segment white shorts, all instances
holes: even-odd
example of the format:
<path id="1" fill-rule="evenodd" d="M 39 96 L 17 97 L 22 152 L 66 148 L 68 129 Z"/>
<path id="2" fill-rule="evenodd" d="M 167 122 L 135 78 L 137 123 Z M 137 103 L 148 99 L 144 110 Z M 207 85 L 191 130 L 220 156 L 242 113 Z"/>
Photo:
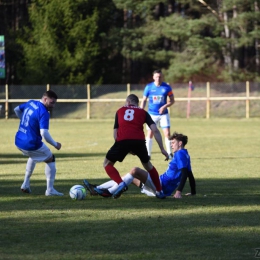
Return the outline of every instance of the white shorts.
<path id="1" fill-rule="evenodd" d="M 142 186 L 141 193 L 147 194 L 145 195 L 149 196 L 156 196 L 156 189 L 154 184 L 152 180 L 151 179 L 150 175 L 149 173 L 146 181 L 146 182 L 143 187 Z"/>
<path id="2" fill-rule="evenodd" d="M 21 149 L 18 147 L 17 147 L 23 154 L 24 155 L 29 157 L 35 162 L 43 162 L 48 159 L 52 156 L 52 153 L 48 147 L 43 143 L 42 147 L 37 150 L 29 151 Z"/>
<path id="3" fill-rule="evenodd" d="M 170 118 L 169 114 L 165 114 L 161 115 L 150 115 L 153 120 L 157 126 L 158 127 L 160 126 L 162 128 L 170 128 Z M 150 130 L 149 126 L 147 124 L 146 129 L 149 130 Z"/>

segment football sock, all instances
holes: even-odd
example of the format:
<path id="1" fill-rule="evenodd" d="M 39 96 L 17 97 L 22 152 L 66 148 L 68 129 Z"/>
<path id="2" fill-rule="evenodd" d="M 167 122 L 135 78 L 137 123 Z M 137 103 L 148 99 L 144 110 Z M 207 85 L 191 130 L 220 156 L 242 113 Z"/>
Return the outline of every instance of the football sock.
<path id="1" fill-rule="evenodd" d="M 27 162 L 25 175 L 23 185 L 21 186 L 29 187 L 30 185 L 30 178 L 32 174 L 36 164 L 30 157 Z"/>
<path id="2" fill-rule="evenodd" d="M 154 140 L 147 137 L 146 138 L 146 145 L 149 157 L 150 156 L 151 156 L 153 141 Z"/>
<path id="3" fill-rule="evenodd" d="M 170 155 L 171 153 L 171 142 L 166 136 L 165 139 L 165 146 L 168 154 Z"/>
<path id="4" fill-rule="evenodd" d="M 159 175 L 155 167 L 154 167 L 149 171 L 148 171 L 153 182 L 156 188 L 157 189 L 155 190 L 160 192 L 162 189 L 159 177 Z"/>
<path id="5" fill-rule="evenodd" d="M 130 173 L 127 173 L 123 178 L 123 180 L 126 184 L 128 186 L 131 184 L 134 178 Z"/>
<path id="6" fill-rule="evenodd" d="M 128 187 L 132 182 L 134 178 L 130 173 L 128 173 L 123 177 L 122 178 L 123 180 Z M 118 185 L 116 182 L 113 186 L 108 189 L 111 194 L 115 194 L 114 193 L 117 189 L 119 185 Z"/>
<path id="7" fill-rule="evenodd" d="M 108 189 L 115 185 L 116 184 L 117 184 L 115 181 L 111 180 L 109 181 L 97 186 L 97 188 L 102 189 Z"/>
<path id="8" fill-rule="evenodd" d="M 105 170 L 109 177 L 113 180 L 118 184 L 119 184 L 123 181 L 119 173 L 115 167 L 113 165 L 109 164 L 105 167 Z"/>
<path id="9" fill-rule="evenodd" d="M 107 190 L 112 194 L 114 194 L 114 192 L 118 189 L 118 185 L 119 186 L 116 182 L 112 187 Z"/>
<path id="10" fill-rule="evenodd" d="M 45 168 L 45 173 L 47 184 L 47 190 L 50 191 L 53 189 L 54 181 L 55 181 L 56 169 L 56 163 L 54 162 L 49 162 L 51 163 L 46 163 Z"/>

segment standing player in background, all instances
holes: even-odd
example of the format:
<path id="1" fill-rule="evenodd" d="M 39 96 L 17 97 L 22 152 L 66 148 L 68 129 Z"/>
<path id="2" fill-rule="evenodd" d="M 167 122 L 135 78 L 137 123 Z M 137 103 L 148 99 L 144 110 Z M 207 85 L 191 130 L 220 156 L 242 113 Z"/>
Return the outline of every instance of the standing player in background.
<path id="1" fill-rule="evenodd" d="M 61 147 L 61 143 L 54 141 L 51 136 L 48 130 L 49 128 L 49 122 L 50 116 L 48 111 L 51 111 L 54 107 L 57 100 L 57 94 L 50 90 L 44 93 L 40 101 L 30 100 L 26 103 L 17 106 L 14 110 L 18 118 L 20 118 L 20 124 L 15 137 L 15 144 L 20 151 L 29 158 L 27 162 L 24 181 L 21 187 L 21 191 L 27 193 L 31 193 L 30 184 L 30 178 L 37 162 L 46 162 L 45 170 L 45 174 L 47 181 L 47 188 L 45 194 L 47 196 L 60 196 L 64 195 L 53 188 L 56 172 L 55 156 L 51 152 L 49 148 L 42 142 L 42 137 L 59 151 Z"/>
<path id="2" fill-rule="evenodd" d="M 162 74 L 161 70 L 155 70 L 153 73 L 154 82 L 147 84 L 144 90 L 143 94 L 143 98 L 140 107 L 144 109 L 146 105 L 147 100 L 149 99 L 148 112 L 151 116 L 154 122 L 162 128 L 164 134 L 165 140 L 165 146 L 171 160 L 172 155 L 171 152 L 171 147 L 169 139 L 170 135 L 170 119 L 167 108 L 173 105 L 175 101 L 173 93 L 171 86 L 162 81 Z M 151 157 L 153 139 L 153 134 L 151 130 L 147 127 L 147 131 L 146 144 L 149 156 Z M 170 99 L 167 101 L 167 97 Z"/>
<path id="3" fill-rule="evenodd" d="M 146 123 L 151 129 L 160 148 L 161 152 L 166 158 L 168 161 L 168 155 L 163 146 L 160 132 L 148 113 L 144 110 L 138 107 L 139 101 L 138 97 L 131 93 L 126 100 L 126 105 L 117 110 L 115 117 L 114 130 L 114 135 L 115 143 L 109 150 L 106 155 L 103 165 L 106 172 L 110 178 L 116 182 L 116 186 L 114 187 L 113 198 L 118 198 L 123 192 L 127 190 L 130 183 L 128 180 L 123 181 L 119 173 L 114 165 L 117 161 L 122 162 L 128 153 L 131 153 L 138 156 L 145 169 L 149 172 L 156 188 L 156 197 L 163 199 L 165 196 L 162 191 L 158 173 L 154 166 L 150 163 L 145 143 L 145 137 L 143 129 L 143 125 Z M 97 193 L 103 196 L 103 190 L 96 189 Z"/>

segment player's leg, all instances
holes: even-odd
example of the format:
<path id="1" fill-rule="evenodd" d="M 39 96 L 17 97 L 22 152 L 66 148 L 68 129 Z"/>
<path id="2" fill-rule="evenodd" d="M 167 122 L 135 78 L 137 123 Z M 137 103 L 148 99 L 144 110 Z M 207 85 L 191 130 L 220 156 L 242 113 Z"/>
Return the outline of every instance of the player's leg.
<path id="1" fill-rule="evenodd" d="M 153 134 L 151 130 L 147 125 L 146 127 L 147 131 L 146 140 L 146 146 L 149 157 L 150 159 L 151 157 L 153 142 Z"/>
<path id="2" fill-rule="evenodd" d="M 140 185 L 140 183 L 145 183 L 149 174 L 148 172 L 138 167 L 133 167 L 135 168 L 131 169 L 130 174 L 131 174 L 134 179 L 135 177 L 134 184 L 139 187 Z"/>
<path id="3" fill-rule="evenodd" d="M 105 170 L 109 177 L 113 180 L 118 184 L 122 183 L 123 181 L 118 171 L 114 166 L 115 162 L 117 161 L 122 162 L 129 151 L 127 150 L 127 146 L 122 142 L 115 142 L 115 144 L 111 147 L 107 153 L 103 163 L 103 166 Z"/>
<path id="4" fill-rule="evenodd" d="M 132 183 L 141 188 L 141 192 L 146 194 L 148 196 L 156 196 L 156 189 L 154 183 L 153 183 L 149 173 L 140 168 L 136 167 L 129 172 L 136 178 L 132 181 L 134 182 Z"/>
<path id="5" fill-rule="evenodd" d="M 56 168 L 55 157 L 54 155 L 50 155 L 52 156 L 45 160 L 46 165 L 45 166 L 45 172 L 47 187 L 45 194 L 47 196 L 63 196 L 64 194 L 59 192 L 54 189 L 54 185 L 56 174 Z"/>
<path id="6" fill-rule="evenodd" d="M 117 183 L 119 184 L 119 183 L 123 182 L 123 181 L 118 171 L 114 166 L 114 164 L 116 163 L 112 162 L 106 158 L 105 157 L 103 164 L 103 166 L 108 176 Z"/>
<path id="7" fill-rule="evenodd" d="M 139 158 L 144 167 L 148 172 L 156 188 L 157 195 L 158 195 L 157 197 L 165 198 L 165 195 L 164 197 L 159 194 L 162 194 L 163 196 L 162 187 L 159 179 L 159 175 L 156 169 L 151 163 L 149 159 L 145 145 L 143 145 L 140 141 L 140 145 L 135 147 L 135 151 L 133 148 L 133 151 Z"/>
<path id="8" fill-rule="evenodd" d="M 35 163 L 32 158 L 29 157 L 27 161 L 26 168 L 25 176 L 24 177 L 24 181 L 22 185 L 21 186 L 21 191 L 27 193 L 31 193 L 30 184 L 30 178 L 36 165 L 36 161 Z"/>
<path id="9" fill-rule="evenodd" d="M 166 150 L 169 155 L 170 159 L 172 158 L 171 141 L 169 140 L 170 136 L 170 119 L 169 114 L 165 114 L 161 116 L 160 121 L 160 125 L 163 131 L 165 140 L 165 144 Z"/>
<path id="10" fill-rule="evenodd" d="M 149 158 L 151 159 L 152 148 L 153 144 L 153 134 L 150 128 L 148 127 L 150 126 L 146 126 L 147 131 L 146 140 L 146 146 L 148 153 Z M 151 115 L 151 117 L 155 123 L 156 124 L 158 125 L 160 117 L 161 116 L 157 116 Z"/>

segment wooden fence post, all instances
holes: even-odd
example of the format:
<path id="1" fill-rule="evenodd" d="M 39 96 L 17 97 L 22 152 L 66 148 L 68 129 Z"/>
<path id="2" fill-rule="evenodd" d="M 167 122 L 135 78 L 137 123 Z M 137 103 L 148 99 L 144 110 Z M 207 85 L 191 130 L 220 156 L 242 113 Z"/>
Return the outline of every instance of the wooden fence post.
<path id="1" fill-rule="evenodd" d="M 6 84 L 5 87 L 6 96 L 5 107 L 5 119 L 8 119 L 9 112 L 8 109 L 9 105 L 8 107 L 8 99 L 9 93 L 8 88 L 8 84 Z"/>
<path id="2" fill-rule="evenodd" d="M 206 106 L 206 118 L 209 119 L 210 117 L 210 82 L 207 82 L 206 86 L 207 90 L 207 99 L 206 103 L 207 101 Z"/>
<path id="3" fill-rule="evenodd" d="M 248 119 L 250 116 L 250 100 L 249 102 L 250 90 L 249 81 L 246 81 L 246 118 Z"/>
<path id="4" fill-rule="evenodd" d="M 127 87 L 127 96 L 130 95 L 130 84 L 128 82 Z"/>
<path id="5" fill-rule="evenodd" d="M 87 100 L 88 98 L 87 105 L 87 119 L 90 119 L 90 97 L 91 99 L 90 94 L 90 84 L 87 84 Z"/>

